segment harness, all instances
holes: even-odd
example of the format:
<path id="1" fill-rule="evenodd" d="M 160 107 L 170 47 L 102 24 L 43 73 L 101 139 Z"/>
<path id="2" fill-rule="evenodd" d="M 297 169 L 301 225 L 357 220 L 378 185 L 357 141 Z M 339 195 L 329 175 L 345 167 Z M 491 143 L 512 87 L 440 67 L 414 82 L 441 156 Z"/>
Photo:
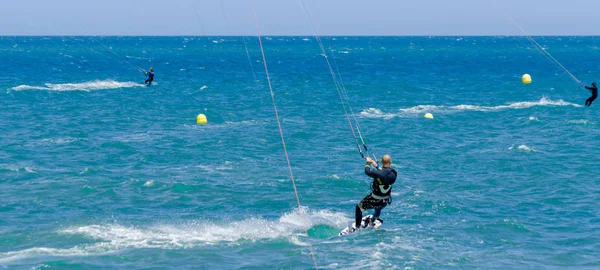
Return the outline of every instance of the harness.
<path id="1" fill-rule="evenodd" d="M 372 188 L 372 192 L 371 196 L 376 199 L 381 200 L 385 200 L 387 204 L 391 204 L 392 201 L 391 196 L 392 185 L 384 184 L 383 183 L 380 178 L 376 178 L 371 188 Z M 386 177 L 391 173 L 393 173 L 396 177 L 397 175 L 397 171 L 393 169 L 390 168 L 390 172 L 386 175 Z M 382 195 L 375 194 L 378 193 Z"/>

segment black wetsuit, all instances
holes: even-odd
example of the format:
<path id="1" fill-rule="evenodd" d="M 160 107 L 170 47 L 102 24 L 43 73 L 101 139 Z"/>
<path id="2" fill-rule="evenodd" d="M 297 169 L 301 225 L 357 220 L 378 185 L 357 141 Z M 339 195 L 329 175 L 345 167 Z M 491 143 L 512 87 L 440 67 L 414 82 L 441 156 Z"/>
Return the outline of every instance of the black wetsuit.
<path id="1" fill-rule="evenodd" d="M 362 211 L 369 209 L 375 209 L 375 212 L 373 216 L 376 220 L 380 215 L 381 211 L 390 201 L 392 186 L 396 181 L 397 173 L 394 169 L 387 167 L 380 169 L 372 169 L 368 163 L 365 167 L 365 174 L 366 174 L 374 179 L 372 186 L 372 193 L 361 200 L 356 207 L 355 212 L 355 221 L 358 227 L 361 223 L 362 217 Z"/>
<path id="2" fill-rule="evenodd" d="M 151 84 L 154 79 L 154 72 L 146 72 L 146 74 L 148 77 L 148 79 L 144 82 L 149 86 Z"/>
<path id="3" fill-rule="evenodd" d="M 588 87 L 586 86 L 584 87 L 592 92 L 592 96 L 591 97 L 587 99 L 585 104 L 586 106 L 590 106 L 594 100 L 598 97 L 598 89 L 597 87 L 593 85 L 592 87 Z"/>

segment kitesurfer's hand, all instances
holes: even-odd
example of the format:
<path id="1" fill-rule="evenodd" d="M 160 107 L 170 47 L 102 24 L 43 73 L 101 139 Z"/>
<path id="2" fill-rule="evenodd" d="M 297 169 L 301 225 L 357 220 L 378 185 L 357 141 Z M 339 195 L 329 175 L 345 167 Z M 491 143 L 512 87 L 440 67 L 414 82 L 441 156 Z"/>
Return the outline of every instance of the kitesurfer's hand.
<path id="1" fill-rule="evenodd" d="M 372 159 L 369 157 L 367 157 L 366 160 L 367 163 L 370 163 L 374 165 L 375 166 L 377 166 L 377 162 Z"/>

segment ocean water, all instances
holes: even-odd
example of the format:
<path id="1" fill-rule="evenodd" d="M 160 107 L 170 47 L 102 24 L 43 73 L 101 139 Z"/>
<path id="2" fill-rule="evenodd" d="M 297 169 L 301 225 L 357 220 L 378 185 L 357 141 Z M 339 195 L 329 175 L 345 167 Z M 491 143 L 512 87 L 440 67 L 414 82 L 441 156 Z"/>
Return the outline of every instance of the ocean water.
<path id="1" fill-rule="evenodd" d="M 285 139 L 303 210 L 298 211 L 256 37 L 1 37 L 0 46 L 0 269 L 312 269 L 311 243 L 320 269 L 600 269 L 600 172 L 598 158 L 600 151 L 600 104 L 581 106 L 590 94 L 537 52 L 523 37 L 329 37 L 323 39 L 329 58 L 336 61 L 353 109 L 369 146 L 379 156 L 389 152 L 399 173 L 392 204 L 383 210 L 383 227 L 338 238 L 337 233 L 351 223 L 355 204 L 369 193 L 369 182 L 325 61 L 314 37 L 266 37 L 263 41 Z M 599 41 L 594 37 L 535 37 L 538 42 L 585 84 L 598 79 Z M 145 88 L 143 75 L 136 67 L 156 69 L 155 84 Z M 201 112 L 208 117 L 208 125 L 195 125 L 195 117 Z M 532 75 L 533 84 L 523 85 L 519 79 L 524 72 Z M 422 118 L 428 111 L 434 115 L 433 120 Z"/>

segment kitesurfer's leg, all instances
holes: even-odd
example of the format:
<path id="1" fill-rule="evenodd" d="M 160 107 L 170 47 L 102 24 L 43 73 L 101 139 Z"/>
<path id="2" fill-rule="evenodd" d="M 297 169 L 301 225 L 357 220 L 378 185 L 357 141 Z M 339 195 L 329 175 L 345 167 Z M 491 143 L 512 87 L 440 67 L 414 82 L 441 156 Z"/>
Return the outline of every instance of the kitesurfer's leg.
<path id="1" fill-rule="evenodd" d="M 385 206 L 385 202 L 384 201 L 373 198 L 371 194 L 370 194 L 364 198 L 360 201 L 356 207 L 355 212 L 355 220 L 356 228 L 359 229 L 361 225 L 362 221 L 362 212 L 367 210 L 376 208 L 376 207 L 381 209 Z M 380 201 L 384 203 L 381 205 Z"/>
<path id="2" fill-rule="evenodd" d="M 598 97 L 596 96 L 592 96 L 586 100 L 586 106 L 591 106 L 592 102 Z"/>
<path id="3" fill-rule="evenodd" d="M 381 210 L 383 209 L 379 208 L 379 210 L 377 207 L 374 211 L 373 219 L 374 217 L 374 219 L 378 219 L 381 214 Z"/>
<path id="4" fill-rule="evenodd" d="M 356 229 L 359 229 L 361 225 L 362 217 L 362 211 L 360 207 L 360 202 L 358 206 L 357 204 L 355 210 L 355 225 Z"/>

